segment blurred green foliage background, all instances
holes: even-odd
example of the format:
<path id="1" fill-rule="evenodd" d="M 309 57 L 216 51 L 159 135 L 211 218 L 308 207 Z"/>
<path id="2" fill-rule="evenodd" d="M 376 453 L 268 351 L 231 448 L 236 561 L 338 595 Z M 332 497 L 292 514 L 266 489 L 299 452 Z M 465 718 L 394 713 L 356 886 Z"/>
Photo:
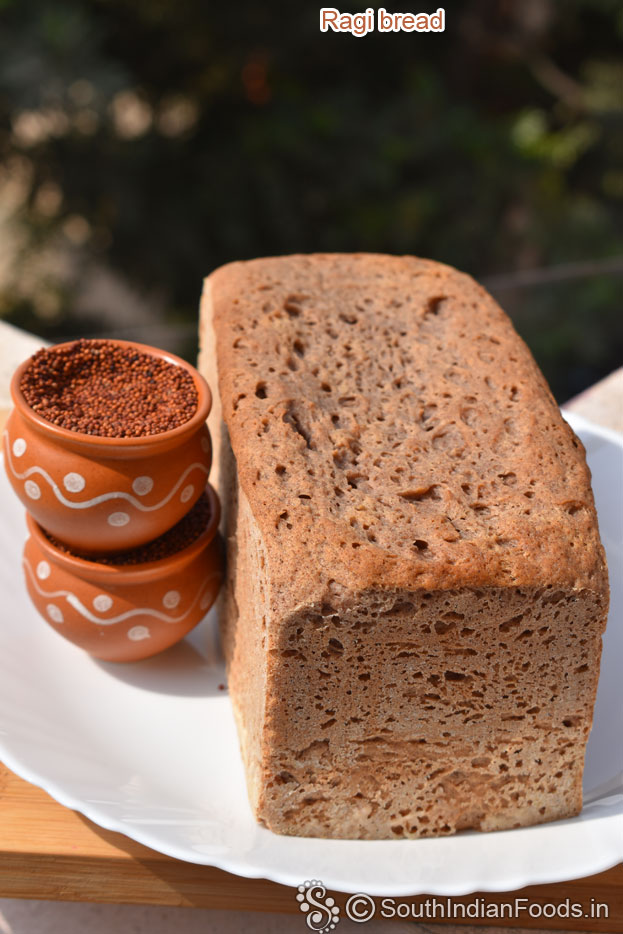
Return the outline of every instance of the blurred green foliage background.
<path id="1" fill-rule="evenodd" d="M 529 344 L 561 402 L 622 363 L 623 334 L 620 287 L 623 266 L 623 63 L 620 55 L 623 13 L 619 0 L 471 0 L 446 4 L 447 28 L 443 35 L 372 34 L 362 38 L 318 32 L 319 4 L 246 0 L 230 4 L 185 0 L 0 0 L 0 316 L 52 339 L 78 335 L 127 336 L 194 356 L 201 277 L 228 260 L 299 251 L 362 250 L 418 254 L 456 265 L 489 286 Z M 413 2 L 387 6 L 394 11 L 436 8 Z M 340 10 L 360 10 L 366 5 L 343 2 Z"/>

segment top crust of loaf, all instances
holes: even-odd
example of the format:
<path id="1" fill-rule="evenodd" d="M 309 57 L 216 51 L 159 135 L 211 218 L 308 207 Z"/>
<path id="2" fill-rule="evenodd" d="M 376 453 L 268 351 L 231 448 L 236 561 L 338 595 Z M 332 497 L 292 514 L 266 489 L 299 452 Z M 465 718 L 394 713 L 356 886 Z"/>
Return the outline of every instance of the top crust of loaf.
<path id="1" fill-rule="evenodd" d="M 490 587 L 558 587 L 605 592 L 607 577 L 584 449 L 564 420 L 531 354 L 493 298 L 470 277 L 439 263 L 415 258 L 365 254 L 316 254 L 262 259 L 225 265 L 206 279 L 202 308 L 202 334 L 212 317 L 223 415 L 237 465 L 239 481 L 266 547 L 272 596 L 286 610 L 328 599 L 334 604 L 370 590 L 436 590 Z"/>

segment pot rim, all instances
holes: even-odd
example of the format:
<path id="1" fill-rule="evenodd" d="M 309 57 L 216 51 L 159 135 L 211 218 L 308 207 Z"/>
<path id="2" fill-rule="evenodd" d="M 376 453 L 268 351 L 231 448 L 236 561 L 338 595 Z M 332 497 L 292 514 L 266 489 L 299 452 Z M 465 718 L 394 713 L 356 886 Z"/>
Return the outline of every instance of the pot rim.
<path id="1" fill-rule="evenodd" d="M 131 348 L 183 368 L 190 374 L 198 394 L 197 409 L 190 419 L 176 427 L 157 434 L 132 437 L 107 437 L 77 432 L 61 427 L 37 414 L 27 402 L 21 390 L 20 385 L 23 375 L 31 364 L 34 354 L 18 366 L 13 375 L 10 386 L 11 396 L 15 407 L 34 429 L 62 444 L 101 450 L 105 456 L 113 456 L 116 448 L 128 453 L 132 450 L 137 450 L 146 455 L 150 453 L 149 448 L 169 447 L 197 431 L 207 419 L 212 406 L 212 394 L 208 384 L 194 366 L 173 353 L 145 344 L 118 339 L 99 338 L 89 340 L 93 343 L 110 343 L 118 346 Z M 51 345 L 46 349 L 67 348 L 80 343 L 79 339 Z"/>
<path id="2" fill-rule="evenodd" d="M 167 576 L 182 569 L 186 565 L 199 553 L 215 542 L 221 515 L 219 496 L 208 481 L 205 488 L 211 507 L 210 518 L 205 528 L 194 542 L 170 555 L 156 560 L 133 565 L 124 565 L 104 564 L 96 560 L 89 560 L 61 550 L 54 545 L 46 536 L 41 525 L 27 511 L 26 516 L 28 530 L 32 538 L 50 561 L 72 574 L 82 578 L 98 579 L 112 585 L 139 584 Z"/>

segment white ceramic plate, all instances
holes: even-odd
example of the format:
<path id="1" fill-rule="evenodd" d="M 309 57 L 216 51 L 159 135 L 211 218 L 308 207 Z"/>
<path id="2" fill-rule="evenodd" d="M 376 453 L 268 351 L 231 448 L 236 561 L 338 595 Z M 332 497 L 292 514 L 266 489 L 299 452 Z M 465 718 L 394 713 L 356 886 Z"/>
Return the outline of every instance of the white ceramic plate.
<path id="1" fill-rule="evenodd" d="M 121 832 L 159 851 L 187 861 L 212 865 L 246 877 L 263 877 L 295 886 L 312 877 L 337 890 L 396 896 L 420 893 L 459 895 L 477 890 L 500 891 L 587 875 L 608 868 L 623 858 L 623 629 L 622 438 L 573 416 L 569 420 L 587 447 L 599 512 L 601 532 L 609 557 L 613 604 L 606 638 L 594 725 L 588 748 L 585 775 L 585 807 L 578 818 L 525 829 L 487 834 L 467 832 L 454 837 L 416 841 L 331 841 L 277 836 L 255 824 L 248 805 L 237 739 L 215 636 L 214 620 L 209 617 L 186 641 L 153 660 L 129 665 L 100 664 L 59 637 L 38 616 L 27 599 L 20 564 L 24 530 L 23 511 L 1 471 L 0 480 L 0 757 L 12 770 L 107 829 Z"/>

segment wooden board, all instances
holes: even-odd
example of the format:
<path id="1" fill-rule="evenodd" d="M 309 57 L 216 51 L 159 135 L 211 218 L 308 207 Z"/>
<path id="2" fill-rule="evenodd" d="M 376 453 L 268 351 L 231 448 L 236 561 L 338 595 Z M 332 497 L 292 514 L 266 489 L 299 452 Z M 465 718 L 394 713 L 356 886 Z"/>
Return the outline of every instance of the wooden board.
<path id="1" fill-rule="evenodd" d="M 85 818 L 53 801 L 45 792 L 19 778 L 0 763 L 0 896 L 27 898 L 218 908 L 235 908 L 296 913 L 298 908 L 292 888 L 261 880 L 244 879 L 219 870 L 172 859 L 116 833 L 105 831 Z M 473 902 L 475 897 L 484 897 L 488 906 L 511 901 L 517 896 L 526 897 L 535 905 L 560 904 L 567 899 L 580 903 L 590 912 L 591 900 L 608 905 L 608 918 L 569 920 L 559 918 L 479 919 L 477 923 L 531 929 L 623 932 L 623 869 L 622 865 L 584 879 L 549 885 L 531 886 L 517 892 L 473 895 L 452 901 L 463 904 Z M 347 896 L 334 892 L 337 905 L 344 906 Z M 419 906 L 428 896 L 422 896 L 408 901 Z M 7 414 L 0 410 L 0 430 Z M 431 930 L 436 926 L 427 921 L 426 927 Z"/>

